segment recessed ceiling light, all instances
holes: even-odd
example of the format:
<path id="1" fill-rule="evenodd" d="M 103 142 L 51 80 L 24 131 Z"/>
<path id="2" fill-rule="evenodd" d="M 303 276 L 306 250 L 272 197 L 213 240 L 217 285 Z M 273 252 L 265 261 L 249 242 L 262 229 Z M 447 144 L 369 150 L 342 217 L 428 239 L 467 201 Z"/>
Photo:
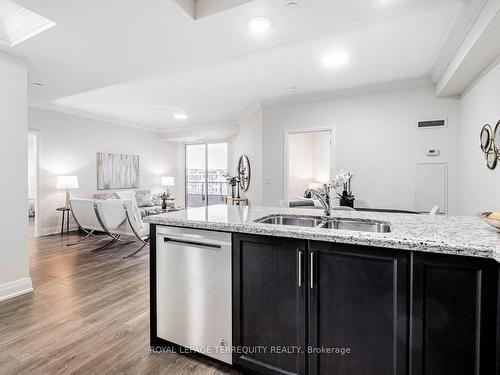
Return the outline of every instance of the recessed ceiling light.
<path id="1" fill-rule="evenodd" d="M 248 28 L 255 33 L 263 33 L 267 31 L 271 28 L 272 22 L 269 18 L 260 16 L 258 17 L 254 17 L 248 21 Z"/>
<path id="2" fill-rule="evenodd" d="M 291 87 L 290 89 L 289 87 L 289 92 L 292 94 L 296 94 L 299 90 L 299 88 L 297 87 Z"/>
<path id="3" fill-rule="evenodd" d="M 350 62 L 350 57 L 348 53 L 344 51 L 333 51 L 325 55 L 322 59 L 322 63 L 323 67 L 329 69 L 338 68 L 342 67 L 346 65 Z"/>
<path id="4" fill-rule="evenodd" d="M 286 5 L 287 9 L 293 10 L 297 10 L 299 7 L 300 6 L 298 2 L 290 2 Z"/>
<path id="5" fill-rule="evenodd" d="M 178 113 L 173 115 L 174 119 L 179 120 L 186 120 L 188 118 L 186 114 L 180 113 Z"/>

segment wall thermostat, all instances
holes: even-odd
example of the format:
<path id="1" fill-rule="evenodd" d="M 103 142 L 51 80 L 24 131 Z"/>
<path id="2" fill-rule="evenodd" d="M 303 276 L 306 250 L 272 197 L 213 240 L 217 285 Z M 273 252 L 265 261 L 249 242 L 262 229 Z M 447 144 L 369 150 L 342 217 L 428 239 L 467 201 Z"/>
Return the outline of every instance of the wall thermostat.
<path id="1" fill-rule="evenodd" d="M 439 156 L 440 152 L 440 150 L 438 149 L 428 149 L 427 152 L 427 156 Z"/>

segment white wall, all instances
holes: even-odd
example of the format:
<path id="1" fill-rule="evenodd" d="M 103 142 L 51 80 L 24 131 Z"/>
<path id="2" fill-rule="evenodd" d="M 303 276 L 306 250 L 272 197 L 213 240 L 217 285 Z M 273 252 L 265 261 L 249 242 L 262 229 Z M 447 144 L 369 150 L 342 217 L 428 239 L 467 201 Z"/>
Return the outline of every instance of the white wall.
<path id="1" fill-rule="evenodd" d="M 262 192 L 262 177 L 262 112 L 258 111 L 240 123 L 240 127 L 239 134 L 232 138 L 229 142 L 229 173 L 236 174 L 238 161 L 241 155 L 247 155 L 249 159 L 251 168 L 251 181 L 248 191 L 243 193 L 241 196 L 248 197 L 251 205 L 262 205 L 263 201 Z"/>
<path id="2" fill-rule="evenodd" d="M 36 195 L 36 164 L 35 166 L 36 160 L 36 135 L 32 134 L 28 134 L 28 140 L 27 138 L 28 146 L 28 199 L 31 200 L 35 199 Z"/>
<path id="3" fill-rule="evenodd" d="M 500 163 L 495 170 L 490 170 L 485 166 L 484 155 L 479 146 L 479 135 L 483 125 L 489 123 L 494 130 L 495 125 L 500 119 L 500 63 L 490 69 L 474 86 L 469 88 L 467 93 L 463 96 L 461 104 L 461 126 L 459 142 L 460 156 L 460 174 L 459 181 L 461 208 L 459 213 L 469 215 L 484 211 L 500 210 Z"/>
<path id="4" fill-rule="evenodd" d="M 72 196 L 84 198 L 90 198 L 97 192 L 96 169 L 96 152 L 107 152 L 135 154 L 140 156 L 140 189 L 148 189 L 155 190 L 160 189 L 160 176 L 174 176 L 176 180 L 176 185 L 173 191 L 176 197 L 182 197 L 182 177 L 179 173 L 178 165 L 182 162 L 178 160 L 180 145 L 162 141 L 160 136 L 154 133 L 98 121 L 76 116 L 30 107 L 29 112 L 29 127 L 40 132 L 39 145 L 39 234 L 44 235 L 59 231 L 60 219 L 60 213 L 56 212 L 56 208 L 64 205 L 64 191 L 55 190 L 57 175 L 76 175 L 79 179 L 79 189 L 72 192 Z"/>
<path id="5" fill-rule="evenodd" d="M 448 162 L 450 187 L 448 200 L 451 214 L 457 211 L 458 192 L 453 184 L 458 180 L 457 143 L 459 120 L 459 99 L 437 99 L 434 88 L 428 87 L 332 100 L 264 109 L 263 114 L 263 187 L 264 205 L 276 206 L 283 197 L 283 143 L 285 129 L 335 128 L 334 151 L 335 169 L 348 169 L 355 175 L 352 185 L 357 207 L 372 207 L 402 209 L 414 209 L 416 202 L 416 163 L 421 162 Z M 417 120 L 448 117 L 448 128 L 417 130 L 416 125 Z M 438 157 L 426 157 L 426 148 L 439 148 L 442 154 Z"/>
<path id="6" fill-rule="evenodd" d="M 0 300 L 24 293 L 32 290 L 31 281 L 29 274 L 29 260 L 27 238 L 28 233 L 27 220 L 27 90 L 27 69 L 24 63 L 6 54 L 0 53 L 0 125 L 2 133 L 0 140 L 0 174 L 2 181 L 0 192 L 2 215 L 0 215 Z"/>

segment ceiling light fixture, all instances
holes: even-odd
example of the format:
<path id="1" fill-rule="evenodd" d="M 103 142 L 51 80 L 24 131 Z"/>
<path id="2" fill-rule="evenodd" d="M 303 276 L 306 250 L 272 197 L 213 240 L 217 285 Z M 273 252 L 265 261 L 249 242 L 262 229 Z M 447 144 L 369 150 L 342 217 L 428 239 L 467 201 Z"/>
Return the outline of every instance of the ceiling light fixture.
<path id="1" fill-rule="evenodd" d="M 248 21 L 248 27 L 252 32 L 257 33 L 263 33 L 267 31 L 271 28 L 272 22 L 269 18 L 260 16 L 258 17 L 254 17 Z"/>
<path id="2" fill-rule="evenodd" d="M 185 114 L 181 113 L 178 113 L 173 115 L 174 119 L 179 120 L 185 120 L 189 117 Z"/>
<path id="3" fill-rule="evenodd" d="M 3 44 L 12 47 L 22 42 L 51 28 L 57 24 L 50 20 L 45 18 L 40 15 L 9 0 L 0 0 L 0 44 Z"/>
<path id="4" fill-rule="evenodd" d="M 300 6 L 298 2 L 290 2 L 286 5 L 287 9 L 293 10 L 297 10 L 299 7 Z"/>
<path id="5" fill-rule="evenodd" d="M 323 57 L 322 62 L 323 67 L 327 69 L 330 69 L 339 68 L 349 64 L 350 61 L 350 57 L 348 53 L 344 51 L 332 51 Z"/>

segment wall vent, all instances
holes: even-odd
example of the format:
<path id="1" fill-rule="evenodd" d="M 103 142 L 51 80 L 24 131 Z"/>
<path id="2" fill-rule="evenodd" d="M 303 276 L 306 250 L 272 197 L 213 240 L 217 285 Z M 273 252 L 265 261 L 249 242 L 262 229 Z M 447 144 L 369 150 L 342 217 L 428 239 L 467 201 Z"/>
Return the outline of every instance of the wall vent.
<path id="1" fill-rule="evenodd" d="M 447 120 L 445 119 L 435 119 L 431 120 L 426 120 L 418 121 L 417 125 L 418 129 L 438 128 L 442 128 L 447 126 Z"/>

